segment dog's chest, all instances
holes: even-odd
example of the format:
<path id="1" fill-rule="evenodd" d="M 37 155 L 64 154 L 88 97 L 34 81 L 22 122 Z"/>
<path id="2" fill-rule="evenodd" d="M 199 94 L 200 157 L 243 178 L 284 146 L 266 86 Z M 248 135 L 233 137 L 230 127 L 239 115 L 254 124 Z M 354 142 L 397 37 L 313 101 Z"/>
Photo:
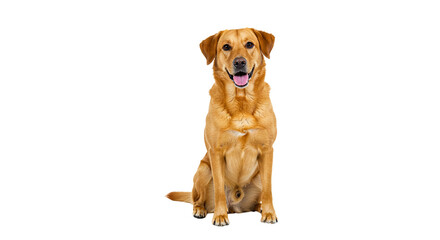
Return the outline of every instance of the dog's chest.
<path id="1" fill-rule="evenodd" d="M 258 168 L 257 158 L 258 156 L 258 150 L 252 145 L 247 145 L 240 143 L 236 144 L 227 149 L 225 156 L 226 168 L 226 176 L 228 185 L 234 186 L 235 185 L 239 186 L 243 186 L 249 183 L 253 179 L 251 179 L 255 174 L 255 173 Z"/>
<path id="2" fill-rule="evenodd" d="M 250 129 L 254 128 L 257 124 L 257 120 L 256 119 L 253 115 L 247 114 L 241 114 L 231 118 L 231 129 L 232 129 L 239 132 L 244 134 L 247 133 L 247 130 Z"/>
<path id="3" fill-rule="evenodd" d="M 241 116 L 232 119 L 232 129 L 228 130 L 227 133 L 231 141 L 225 155 L 226 159 L 226 177 L 230 185 L 235 185 L 242 186 L 248 184 L 251 180 L 258 168 L 258 164 L 257 160 L 258 154 L 258 149 L 255 143 L 256 136 L 258 135 L 259 129 L 255 128 L 257 122 L 254 117 L 245 116 Z"/>

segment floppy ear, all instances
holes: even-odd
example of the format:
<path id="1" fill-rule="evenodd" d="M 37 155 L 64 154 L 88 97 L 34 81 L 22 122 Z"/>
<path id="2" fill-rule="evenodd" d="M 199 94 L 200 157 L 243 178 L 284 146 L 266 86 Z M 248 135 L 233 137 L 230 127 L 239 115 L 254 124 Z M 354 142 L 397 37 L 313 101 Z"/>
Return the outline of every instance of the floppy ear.
<path id="1" fill-rule="evenodd" d="M 207 65 L 209 65 L 214 59 L 216 55 L 216 51 L 218 40 L 222 32 L 220 32 L 216 34 L 211 36 L 204 40 L 200 43 L 200 48 L 207 61 Z"/>
<path id="2" fill-rule="evenodd" d="M 274 45 L 275 38 L 272 34 L 257 30 L 253 29 L 252 29 L 256 35 L 260 44 L 260 47 L 262 54 L 268 58 L 270 58 L 270 53 Z"/>

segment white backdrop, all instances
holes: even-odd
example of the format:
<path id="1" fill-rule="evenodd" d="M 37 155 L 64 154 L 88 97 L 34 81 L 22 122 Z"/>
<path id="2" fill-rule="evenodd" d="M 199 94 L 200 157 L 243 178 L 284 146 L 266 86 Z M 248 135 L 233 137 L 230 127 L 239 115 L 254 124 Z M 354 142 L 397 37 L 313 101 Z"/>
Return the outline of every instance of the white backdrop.
<path id="1" fill-rule="evenodd" d="M 173 237 L 219 239 L 256 239 L 276 237 L 297 239 L 439 239 L 440 213 L 440 70 L 440 7 L 434 1 L 198 1 L 1 1 L 0 10 L 0 239 L 169 239 Z M 213 83 L 211 66 L 207 66 L 198 45 L 204 39 L 220 30 L 250 26 L 276 35 L 275 45 L 267 64 L 267 81 L 272 87 L 271 96 L 278 122 L 278 138 L 274 146 L 273 195 L 279 223 L 272 225 L 259 223 L 260 213 L 230 214 L 230 226 L 219 228 L 211 225 L 212 213 L 202 220 L 192 218 L 192 205 L 170 201 L 164 197 L 170 191 L 191 191 L 193 175 L 204 153 L 203 131 L 209 100 L 208 92 Z"/>

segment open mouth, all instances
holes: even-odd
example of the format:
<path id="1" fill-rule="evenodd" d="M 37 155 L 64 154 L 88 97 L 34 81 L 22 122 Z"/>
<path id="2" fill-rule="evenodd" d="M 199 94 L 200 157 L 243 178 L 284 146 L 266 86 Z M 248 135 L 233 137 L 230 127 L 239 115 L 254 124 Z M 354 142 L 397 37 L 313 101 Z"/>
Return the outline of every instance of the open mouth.
<path id="1" fill-rule="evenodd" d="M 251 71 L 250 73 L 242 72 L 243 71 L 238 72 L 233 75 L 232 76 L 226 68 L 226 71 L 230 78 L 234 83 L 236 87 L 241 88 L 245 88 L 248 84 L 253 74 L 255 66 L 254 66 Z"/>

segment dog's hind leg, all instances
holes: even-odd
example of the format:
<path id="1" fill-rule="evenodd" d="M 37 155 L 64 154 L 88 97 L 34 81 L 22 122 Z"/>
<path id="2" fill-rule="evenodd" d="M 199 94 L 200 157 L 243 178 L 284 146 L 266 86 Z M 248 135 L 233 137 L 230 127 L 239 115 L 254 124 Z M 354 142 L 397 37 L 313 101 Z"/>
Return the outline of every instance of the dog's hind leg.
<path id="1" fill-rule="evenodd" d="M 208 190 L 208 185 L 211 181 L 212 177 L 211 169 L 210 167 L 208 154 L 207 153 L 201 161 L 197 171 L 194 177 L 194 184 L 192 192 L 193 206 L 193 216 L 197 218 L 202 218 L 206 217 L 207 211 L 205 204 L 207 198 Z"/>

